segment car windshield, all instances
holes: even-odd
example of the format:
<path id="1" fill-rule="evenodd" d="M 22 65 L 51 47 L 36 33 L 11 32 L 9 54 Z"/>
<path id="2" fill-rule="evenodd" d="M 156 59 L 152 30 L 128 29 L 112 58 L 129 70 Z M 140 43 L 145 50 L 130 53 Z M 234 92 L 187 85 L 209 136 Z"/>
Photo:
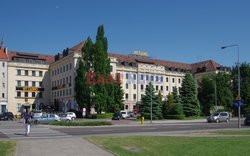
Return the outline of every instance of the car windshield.
<path id="1" fill-rule="evenodd" d="M 126 114 L 126 112 L 121 112 L 121 114 Z"/>
<path id="2" fill-rule="evenodd" d="M 62 117 L 66 117 L 68 115 L 66 114 L 61 114 L 58 116 Z"/>
<path id="3" fill-rule="evenodd" d="M 218 113 L 213 113 L 212 116 L 218 116 L 220 114 Z"/>

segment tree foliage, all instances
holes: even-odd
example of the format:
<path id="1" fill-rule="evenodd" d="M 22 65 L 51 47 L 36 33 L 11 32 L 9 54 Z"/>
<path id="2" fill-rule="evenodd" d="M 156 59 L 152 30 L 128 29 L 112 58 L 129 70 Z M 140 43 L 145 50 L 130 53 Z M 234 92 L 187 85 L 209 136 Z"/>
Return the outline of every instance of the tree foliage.
<path id="1" fill-rule="evenodd" d="M 184 111 L 185 116 L 196 116 L 200 114 L 200 106 L 199 102 L 197 98 L 197 92 L 196 83 L 193 77 L 190 73 L 187 73 L 184 78 L 182 84 L 182 86 L 180 90 L 181 99 L 183 108 L 183 113 Z"/>
<path id="2" fill-rule="evenodd" d="M 149 84 L 146 88 L 146 90 L 145 95 L 143 95 L 141 100 L 142 102 L 140 109 L 141 115 L 144 116 L 145 119 L 150 119 L 151 117 L 151 102 L 152 104 L 152 118 L 155 119 L 161 119 L 162 117 L 162 112 L 160 106 L 159 98 L 155 93 L 153 86 L 150 82 Z"/>

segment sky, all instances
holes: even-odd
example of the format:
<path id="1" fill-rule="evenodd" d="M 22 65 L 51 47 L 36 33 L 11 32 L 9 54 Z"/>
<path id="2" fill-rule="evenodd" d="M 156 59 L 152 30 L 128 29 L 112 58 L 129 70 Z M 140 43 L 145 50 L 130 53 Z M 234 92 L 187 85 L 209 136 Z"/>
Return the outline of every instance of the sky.
<path id="1" fill-rule="evenodd" d="M 250 0 L 87 0 L 0 0 L 0 38 L 3 38 L 5 45 L 11 50 L 49 54 L 53 55 L 61 51 L 65 48 L 73 46 L 90 36 L 94 41 L 98 25 L 104 24 L 105 30 L 105 34 L 108 39 L 109 52 L 125 54 L 129 54 L 136 50 L 148 52 L 150 57 L 154 58 L 187 63 L 192 63 L 205 60 L 212 59 L 221 64 L 227 66 L 233 66 L 237 60 L 237 49 L 234 47 L 221 50 L 221 46 L 236 44 L 240 45 L 240 62 L 250 62 Z"/>

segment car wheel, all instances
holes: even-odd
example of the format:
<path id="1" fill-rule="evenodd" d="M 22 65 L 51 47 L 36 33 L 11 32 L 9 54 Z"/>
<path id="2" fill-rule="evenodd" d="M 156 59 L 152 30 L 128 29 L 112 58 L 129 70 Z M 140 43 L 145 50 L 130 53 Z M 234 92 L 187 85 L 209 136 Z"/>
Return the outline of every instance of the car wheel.
<path id="1" fill-rule="evenodd" d="M 219 119 L 216 119 L 216 123 L 219 123 L 220 122 Z"/>

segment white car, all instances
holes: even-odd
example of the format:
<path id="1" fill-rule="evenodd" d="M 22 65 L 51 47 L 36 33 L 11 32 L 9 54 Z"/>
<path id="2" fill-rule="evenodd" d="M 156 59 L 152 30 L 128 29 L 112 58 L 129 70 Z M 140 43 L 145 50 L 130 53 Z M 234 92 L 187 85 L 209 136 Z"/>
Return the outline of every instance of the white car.
<path id="1" fill-rule="evenodd" d="M 71 117 L 72 120 L 76 119 L 76 114 L 73 112 L 67 112 L 66 114 Z"/>
<path id="2" fill-rule="evenodd" d="M 123 119 L 124 117 L 124 119 L 129 117 L 129 115 L 127 111 L 120 111 L 120 112 L 122 116 Z"/>
<path id="3" fill-rule="evenodd" d="M 37 119 L 34 120 L 34 123 L 37 124 L 41 123 L 42 124 L 46 124 L 51 122 L 60 121 L 60 117 L 58 115 L 54 114 L 43 114 L 42 116 Z"/>
<path id="4" fill-rule="evenodd" d="M 72 121 L 73 119 L 70 115 L 66 114 L 60 114 L 59 116 L 61 121 Z"/>

